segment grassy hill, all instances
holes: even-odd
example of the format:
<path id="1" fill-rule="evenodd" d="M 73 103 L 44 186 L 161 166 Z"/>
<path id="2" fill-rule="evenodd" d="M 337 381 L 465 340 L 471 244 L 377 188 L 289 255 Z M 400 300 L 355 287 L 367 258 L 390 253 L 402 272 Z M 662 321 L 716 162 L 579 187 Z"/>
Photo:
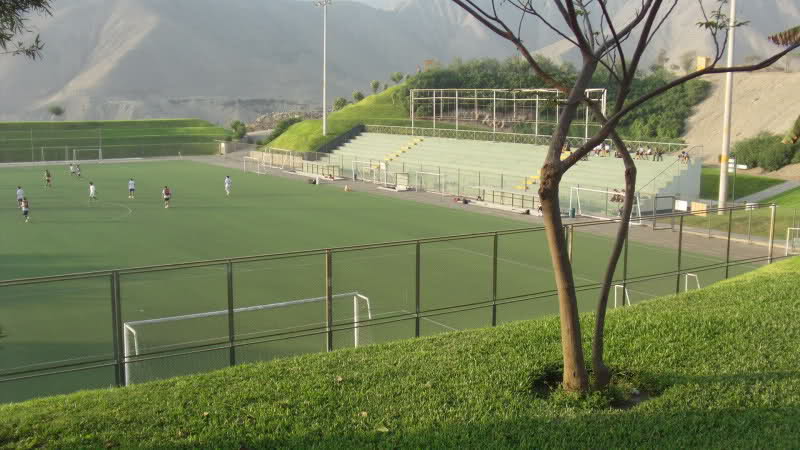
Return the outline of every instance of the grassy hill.
<path id="1" fill-rule="evenodd" d="M 407 112 L 400 102 L 393 102 L 392 95 L 402 86 L 394 86 L 380 93 L 369 96 L 357 103 L 348 105 L 344 108 L 328 115 L 328 136 L 322 136 L 322 120 L 308 120 L 295 124 L 275 140 L 269 143 L 270 147 L 282 149 L 301 151 L 312 151 L 327 142 L 358 125 L 363 124 L 367 121 L 371 124 L 410 126 Z"/>
<path id="2" fill-rule="evenodd" d="M 163 119 L 159 120 L 64 122 L 0 122 L 0 162 L 24 162 L 46 160 L 63 160 L 66 154 L 71 158 L 71 150 L 77 148 L 102 148 L 104 158 L 161 156 L 183 154 L 212 154 L 218 151 L 218 141 L 230 135 L 229 131 L 203 120 L 195 119 Z"/>
<path id="3" fill-rule="evenodd" d="M 618 388 L 584 398 L 538 388 L 560 362 L 558 318 L 514 323 L 496 328 L 457 332 L 433 337 L 236 367 L 217 372 L 120 389 L 94 391 L 0 406 L 0 447 L 166 447 L 237 448 L 292 447 L 350 448 L 354 447 L 409 448 L 460 447 L 692 448 L 795 447 L 800 440 L 800 310 L 798 304 L 800 259 L 792 259 L 704 289 L 609 312 L 606 354 L 615 368 Z M 628 402 L 637 389 L 650 399 L 637 405 Z M 584 316 L 583 331 L 589 333 L 590 316 Z"/>

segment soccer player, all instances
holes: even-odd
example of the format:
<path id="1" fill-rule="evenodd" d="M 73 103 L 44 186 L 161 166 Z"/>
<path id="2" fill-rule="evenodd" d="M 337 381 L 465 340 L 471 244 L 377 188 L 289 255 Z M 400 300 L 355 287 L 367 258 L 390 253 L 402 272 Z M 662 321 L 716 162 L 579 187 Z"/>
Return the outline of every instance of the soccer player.
<path id="1" fill-rule="evenodd" d="M 70 163 L 69 167 L 70 175 L 72 176 L 76 175 L 76 171 L 74 163 Z"/>
<path id="2" fill-rule="evenodd" d="M 130 199 L 135 199 L 135 190 L 136 188 L 135 183 L 135 179 L 131 178 L 128 183 L 129 196 L 127 197 Z"/>
<path id="3" fill-rule="evenodd" d="M 171 194 L 171 192 L 168 186 L 164 186 L 164 189 L 162 190 L 162 194 L 164 202 L 165 208 L 169 208 L 170 204 Z"/>
<path id="4" fill-rule="evenodd" d="M 230 176 L 226 176 L 224 182 L 224 186 L 226 194 L 229 197 L 231 193 L 232 184 L 232 180 Z"/>
<path id="5" fill-rule="evenodd" d="M 23 198 L 21 204 L 22 213 L 25 218 L 25 222 L 28 223 L 30 219 L 29 212 L 29 202 L 27 198 Z"/>
<path id="6" fill-rule="evenodd" d="M 97 200 L 96 185 L 94 185 L 92 181 L 89 184 L 89 200 L 90 202 L 95 201 Z"/>
<path id="7" fill-rule="evenodd" d="M 52 188 L 52 176 L 48 169 L 46 169 L 45 172 L 44 179 L 45 177 L 46 187 L 48 188 Z"/>
<path id="8" fill-rule="evenodd" d="M 77 177 L 81 177 L 81 170 L 80 165 L 77 165 L 75 171 L 76 169 L 76 173 Z"/>
<path id="9" fill-rule="evenodd" d="M 21 207 L 23 200 L 25 196 L 24 190 L 20 187 L 22 186 L 17 186 L 16 194 L 16 198 L 18 203 L 18 206 Z"/>

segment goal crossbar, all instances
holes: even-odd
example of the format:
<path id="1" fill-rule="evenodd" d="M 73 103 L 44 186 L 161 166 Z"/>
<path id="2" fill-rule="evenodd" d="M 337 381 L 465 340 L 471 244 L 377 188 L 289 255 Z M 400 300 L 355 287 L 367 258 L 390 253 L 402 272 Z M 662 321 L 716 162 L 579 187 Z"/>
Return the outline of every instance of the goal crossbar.
<path id="1" fill-rule="evenodd" d="M 137 361 L 134 357 L 141 356 L 140 347 L 140 334 L 137 328 L 143 325 L 148 325 L 166 323 L 228 315 L 231 314 L 270 310 L 307 304 L 325 302 L 328 297 L 322 296 L 273 303 L 222 310 L 131 321 L 123 323 L 123 354 L 125 366 L 125 381 L 126 385 L 134 383 L 131 377 L 131 364 Z M 369 298 L 357 291 L 332 295 L 331 300 L 346 298 L 353 298 L 353 343 L 355 347 L 361 346 L 361 322 L 365 320 L 371 320 L 373 316 Z M 178 344 L 158 346 L 154 348 L 175 350 L 187 344 L 195 344 L 199 342 L 218 342 L 219 336 L 215 338 L 210 338 L 197 341 L 189 341 Z M 360 304 L 364 305 L 366 311 L 359 312 Z M 259 333 L 248 333 L 248 335 Z"/>

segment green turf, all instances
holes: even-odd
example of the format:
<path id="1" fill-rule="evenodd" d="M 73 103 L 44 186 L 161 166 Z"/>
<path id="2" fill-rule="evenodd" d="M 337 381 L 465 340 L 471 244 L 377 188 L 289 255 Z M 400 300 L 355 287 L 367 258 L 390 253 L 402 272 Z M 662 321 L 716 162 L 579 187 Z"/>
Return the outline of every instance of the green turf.
<path id="1" fill-rule="evenodd" d="M 186 161 L 84 165 L 84 179 L 69 177 L 64 167 L 53 167 L 56 188 L 48 191 L 41 186 L 42 168 L 1 168 L 0 192 L 7 192 L 7 202 L 0 210 L 0 220 L 6 224 L 1 240 L 0 269 L 6 279 L 250 255 L 518 228 L 523 224 L 518 221 L 364 193 L 342 191 L 341 186 L 312 186 L 302 181 L 234 172 L 234 195 L 227 199 L 221 181 L 232 170 Z M 108 357 L 111 350 L 110 280 L 107 275 L 91 279 L 1 288 L 0 318 L 15 317 L 13 321 L 3 320 L 5 358 L 0 359 L 0 371 L 48 362 Z M 126 322 L 221 310 L 227 307 L 226 265 L 121 275 L 122 320 Z M 422 244 L 420 254 L 420 299 L 423 312 L 489 301 L 492 297 L 492 236 Z M 337 294 L 357 291 L 370 297 L 374 319 L 393 319 L 415 310 L 415 244 L 333 253 L 333 291 Z M 235 308 L 324 296 L 325 257 L 322 253 L 233 264 Z M 542 232 L 502 235 L 498 239 L 497 299 L 514 299 L 554 289 L 548 250 Z M 243 339 L 255 333 L 277 333 L 284 329 L 319 328 L 324 317 L 321 303 L 302 308 L 237 316 L 236 334 Z M 148 327 L 142 342 L 143 347 L 218 343 L 227 337 L 227 323 L 222 316 L 165 327 Z M 110 368 L 64 377 L 46 377 L 20 383 L 16 389 L 0 391 L 0 401 L 19 400 L 36 393 L 55 393 L 113 384 Z M 579 286 L 598 282 L 609 250 L 609 238 L 575 232 L 574 263 Z M 627 277 L 633 278 L 677 269 L 676 250 L 631 243 Z M 145 365 L 138 372 L 160 377 L 222 367 L 228 363 L 227 352 L 210 352 L 190 361 L 179 358 Z M 242 350 L 238 361 L 251 361 L 324 349 L 324 339 L 320 335 L 277 343 L 252 345 Z M 423 323 L 421 334 L 434 334 L 454 328 L 489 326 L 490 315 L 484 309 L 443 314 Z M 675 277 L 640 282 L 629 287 L 634 301 L 675 291 Z M 552 297 L 533 304 L 520 303 L 503 308 L 509 318 L 533 317 L 557 311 Z M 365 336 L 366 342 L 381 342 L 414 335 L 413 326 L 374 326 Z M 18 183 L 26 189 L 31 202 L 31 223 L 25 224 L 14 202 L 13 191 Z M 687 251 L 683 253 L 682 270 L 707 266 L 719 261 Z M 352 321 L 352 304 L 346 299 L 335 303 L 335 320 Z M 174 191 L 172 208 L 164 209 L 159 190 L 167 183 Z M 580 293 L 581 309 L 590 309 L 597 292 L 593 287 Z M 88 180 L 96 182 L 100 201 L 90 206 L 87 199 Z M 704 286 L 725 276 L 720 269 L 700 275 Z M 137 200 L 127 200 L 127 178 L 137 178 Z M 342 332 L 336 347 L 353 346 L 352 332 Z M 664 231 L 677 243 L 676 234 Z"/>
<path id="2" fill-rule="evenodd" d="M 520 448 L 795 448 L 800 440 L 800 376 L 797 349 L 800 345 L 800 311 L 796 300 L 800 294 L 800 260 L 794 259 L 703 290 L 609 313 L 605 353 L 623 387 L 615 395 L 627 398 L 631 386 L 653 397 L 631 409 L 609 409 L 609 397 L 597 394 L 583 401 L 558 392 L 546 399 L 533 392 L 532 383 L 560 361 L 559 327 L 556 317 L 391 344 L 242 366 L 205 375 L 180 378 L 124 389 L 100 390 L 0 407 L 0 446 L 12 448 L 60 447 L 259 448 L 463 448 L 467 447 Z M 591 315 L 581 323 L 585 338 L 589 338 Z"/>
<path id="3" fill-rule="evenodd" d="M 729 174 L 729 193 L 732 193 L 735 187 L 735 198 L 741 198 L 759 192 L 784 182 L 784 180 L 760 176 L 756 176 L 743 174 L 737 174 L 735 178 L 735 186 L 733 174 Z M 719 195 L 719 186 L 720 172 L 719 168 L 707 167 L 703 167 L 701 177 L 701 198 L 716 200 Z"/>
<path id="4" fill-rule="evenodd" d="M 199 119 L 174 119 L 168 120 L 114 121 L 60 122 L 10 122 L 0 123 L 0 162 L 55 160 L 62 160 L 66 157 L 72 158 L 71 149 L 76 148 L 103 148 L 103 158 L 159 156 L 183 154 L 210 154 L 218 152 L 218 142 L 230 135 L 229 131 Z"/>
<path id="5" fill-rule="evenodd" d="M 766 200 L 765 203 L 773 203 L 777 204 L 781 207 L 790 208 L 800 208 L 800 188 L 796 188 Z"/>

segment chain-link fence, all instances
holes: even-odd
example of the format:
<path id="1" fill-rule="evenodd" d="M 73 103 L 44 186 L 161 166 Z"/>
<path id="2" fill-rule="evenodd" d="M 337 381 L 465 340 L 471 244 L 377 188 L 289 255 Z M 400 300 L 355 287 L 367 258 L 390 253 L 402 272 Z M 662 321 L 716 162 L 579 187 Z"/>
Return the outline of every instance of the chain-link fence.
<path id="1" fill-rule="evenodd" d="M 6 336 L 0 340 L 0 403 L 90 388 L 126 385 L 292 355 L 366 345 L 469 328 L 482 327 L 558 313 L 557 294 L 544 227 L 531 228 L 259 256 L 6 281 L 0 282 L 0 321 Z M 610 304 L 620 306 L 703 286 L 753 269 L 787 254 L 781 229 L 775 227 L 783 219 L 775 206 L 703 211 L 699 217 L 690 213 L 659 215 L 657 220 L 672 226 L 632 228 L 614 278 Z M 618 222 L 609 221 L 567 223 L 563 230 L 572 263 L 581 311 L 593 310 Z M 749 241 L 742 238 L 740 224 L 747 220 L 767 229 L 767 237 L 752 232 Z M 692 221 L 710 219 L 721 228 L 712 233 L 691 225 Z M 657 219 L 644 217 L 645 225 Z"/>

